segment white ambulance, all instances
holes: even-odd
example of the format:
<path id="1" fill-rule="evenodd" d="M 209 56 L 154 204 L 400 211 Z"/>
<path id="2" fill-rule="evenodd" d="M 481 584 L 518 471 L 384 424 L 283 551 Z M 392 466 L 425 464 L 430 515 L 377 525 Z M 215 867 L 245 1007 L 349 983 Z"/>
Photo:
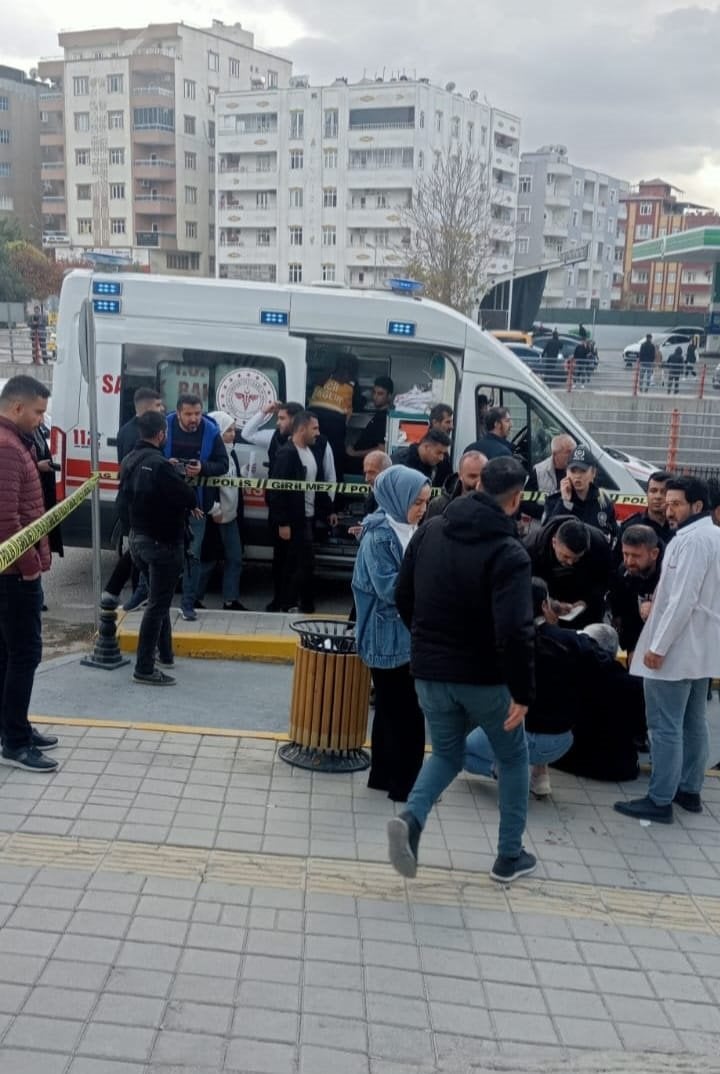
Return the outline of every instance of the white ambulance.
<path id="1" fill-rule="evenodd" d="M 52 400 L 54 453 L 61 466 L 59 493 L 64 496 L 79 486 L 90 474 L 87 386 L 82 375 L 79 353 L 80 304 L 87 298 L 94 307 L 101 472 L 114 475 L 101 480 L 103 544 L 113 544 L 114 503 L 117 487 L 116 433 L 133 415 L 133 394 L 138 387 L 151 386 L 161 392 L 168 410 L 173 410 L 180 392 L 199 394 L 207 411 L 224 408 L 236 418 L 238 430 L 266 404 L 277 400 L 307 402 L 313 386 L 331 372 L 339 356 L 350 353 L 358 359 L 360 387 L 368 394 L 376 376 L 391 376 L 397 396 L 422 397 L 423 391 L 455 408 L 453 460 L 482 433 L 477 415 L 486 401 L 509 408 L 513 422 L 512 438 L 516 452 L 528 468 L 549 455 L 551 437 L 563 431 L 591 447 L 601 465 L 601 485 L 644 503 L 640 488 L 621 463 L 608 455 L 528 368 L 474 322 L 446 307 L 417 296 L 410 281 L 396 280 L 396 291 L 374 292 L 135 274 L 99 274 L 77 269 L 65 277 L 60 300 Z M 248 490 L 244 495 L 246 556 L 266 559 L 270 553 L 263 494 Z M 91 537 L 87 504 L 62 524 L 66 543 L 87 545 Z M 388 423 L 393 441 L 424 417 L 416 413 L 392 414 Z M 254 451 L 257 477 L 267 476 L 263 453 L 241 440 L 236 447 L 244 464 Z M 353 556 L 353 540 L 327 544 L 322 554 L 329 559 Z M 373 412 L 353 414 L 347 439 L 352 442 Z"/>

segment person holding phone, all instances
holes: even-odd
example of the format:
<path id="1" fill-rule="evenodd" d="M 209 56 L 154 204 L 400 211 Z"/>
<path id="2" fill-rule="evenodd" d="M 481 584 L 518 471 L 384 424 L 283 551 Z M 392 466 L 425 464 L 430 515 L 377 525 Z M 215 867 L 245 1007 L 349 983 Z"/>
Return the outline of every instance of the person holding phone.
<path id="1" fill-rule="evenodd" d="M 567 465 L 567 475 L 559 482 L 559 491 L 547 498 L 543 523 L 558 515 L 570 515 L 601 531 L 612 549 L 617 539 L 618 529 L 613 503 L 607 493 L 597 485 L 598 465 L 594 455 L 586 445 L 578 445 L 572 453 Z"/>

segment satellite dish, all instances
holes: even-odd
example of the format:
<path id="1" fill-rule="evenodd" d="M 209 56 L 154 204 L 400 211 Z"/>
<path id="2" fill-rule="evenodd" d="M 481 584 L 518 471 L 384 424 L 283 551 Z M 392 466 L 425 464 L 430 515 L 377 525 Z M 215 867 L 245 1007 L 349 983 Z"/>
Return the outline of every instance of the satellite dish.
<path id="1" fill-rule="evenodd" d="M 446 83 L 445 88 L 446 92 L 451 92 L 455 90 L 456 86 L 455 82 L 449 81 L 451 82 Z"/>
<path id="2" fill-rule="evenodd" d="M 476 90 L 472 90 L 469 95 L 469 99 L 474 102 L 478 100 L 479 94 L 480 93 Z"/>

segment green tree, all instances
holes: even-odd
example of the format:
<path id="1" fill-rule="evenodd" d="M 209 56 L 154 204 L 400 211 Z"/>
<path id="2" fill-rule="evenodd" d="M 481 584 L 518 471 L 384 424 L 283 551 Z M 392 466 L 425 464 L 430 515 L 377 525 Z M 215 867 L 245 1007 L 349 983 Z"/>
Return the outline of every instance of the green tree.
<path id="1" fill-rule="evenodd" d="M 0 245 L 0 302 L 25 302 L 30 296 L 26 286 L 23 280 L 11 263 L 7 246 Z"/>

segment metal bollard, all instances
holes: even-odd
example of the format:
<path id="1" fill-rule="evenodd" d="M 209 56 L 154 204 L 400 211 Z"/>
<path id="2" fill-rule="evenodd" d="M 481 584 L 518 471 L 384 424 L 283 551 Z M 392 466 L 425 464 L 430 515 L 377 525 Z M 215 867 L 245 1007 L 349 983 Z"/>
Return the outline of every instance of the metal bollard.
<path id="1" fill-rule="evenodd" d="M 117 604 L 113 601 L 109 602 L 101 600 L 98 632 L 93 652 L 81 660 L 82 666 L 111 670 L 125 666 L 130 663 L 130 659 L 122 656 L 117 639 Z"/>

